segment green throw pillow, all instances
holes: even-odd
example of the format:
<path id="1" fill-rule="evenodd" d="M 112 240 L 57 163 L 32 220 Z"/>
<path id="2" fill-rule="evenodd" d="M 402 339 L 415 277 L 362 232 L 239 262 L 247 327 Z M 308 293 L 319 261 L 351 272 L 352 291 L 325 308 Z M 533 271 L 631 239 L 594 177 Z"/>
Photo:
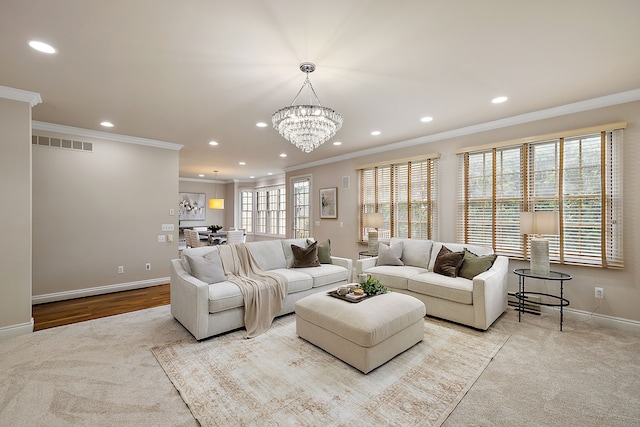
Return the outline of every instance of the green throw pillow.
<path id="1" fill-rule="evenodd" d="M 332 264 L 331 256 L 331 252 L 330 239 L 328 239 L 325 242 L 317 244 L 317 251 L 319 262 L 322 264 Z M 313 240 L 307 239 L 307 245 L 313 243 Z"/>
<path id="2" fill-rule="evenodd" d="M 476 276 L 490 269 L 497 257 L 495 254 L 482 256 L 478 256 L 464 248 L 464 259 L 459 271 L 458 276 L 472 280 Z"/>

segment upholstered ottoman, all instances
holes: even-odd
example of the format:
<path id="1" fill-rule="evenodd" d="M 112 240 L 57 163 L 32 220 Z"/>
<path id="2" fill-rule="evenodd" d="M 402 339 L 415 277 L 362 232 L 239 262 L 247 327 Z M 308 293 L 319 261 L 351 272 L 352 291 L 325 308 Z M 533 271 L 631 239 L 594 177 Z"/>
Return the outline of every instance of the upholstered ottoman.
<path id="1" fill-rule="evenodd" d="M 317 293 L 301 299 L 295 303 L 296 323 L 296 333 L 301 337 L 366 374 L 422 340 L 424 335 L 424 317 L 426 313 L 425 305 L 420 300 L 404 294 L 391 292 L 366 299 L 357 303 L 353 303 L 332 297 L 324 293 Z"/>

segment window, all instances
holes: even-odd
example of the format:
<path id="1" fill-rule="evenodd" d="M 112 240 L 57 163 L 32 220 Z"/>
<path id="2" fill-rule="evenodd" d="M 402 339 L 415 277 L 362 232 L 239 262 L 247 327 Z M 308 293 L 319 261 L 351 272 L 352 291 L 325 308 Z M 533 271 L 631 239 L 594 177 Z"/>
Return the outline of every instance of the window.
<path id="1" fill-rule="evenodd" d="M 395 237 L 408 237 L 426 239 L 437 239 L 438 233 L 437 208 L 438 195 L 437 190 L 437 183 L 439 155 L 436 154 L 412 159 L 398 160 L 390 163 L 365 166 L 358 169 L 360 188 L 360 240 L 366 241 L 368 232 L 362 221 L 365 213 L 379 212 L 383 214 L 384 225 L 379 232 L 380 238 Z"/>
<path id="2" fill-rule="evenodd" d="M 466 149 L 458 152 L 459 189 L 458 194 L 458 241 L 489 245 L 499 254 L 521 259 L 528 259 L 529 245 L 519 229 L 519 211 L 558 211 L 560 218 L 559 236 L 545 236 L 550 242 L 550 260 L 558 263 L 623 268 L 622 239 L 622 178 L 621 161 L 623 122 L 610 125 L 515 141 L 477 149 Z"/>
<path id="3" fill-rule="evenodd" d="M 307 176 L 302 178 L 294 178 L 292 181 L 293 193 L 292 202 L 293 224 L 293 238 L 303 238 L 310 237 L 311 233 L 310 226 L 310 180 Z"/>
<path id="4" fill-rule="evenodd" d="M 253 190 L 241 190 L 240 195 L 240 228 L 246 230 L 247 233 L 253 233 Z"/>
<path id="5" fill-rule="evenodd" d="M 254 190 L 243 190 L 241 193 L 241 223 L 248 233 L 250 227 L 255 230 L 255 234 L 263 234 L 280 236 L 284 236 L 286 232 L 286 203 L 287 205 L 286 191 L 284 185 L 261 188 Z M 254 191 L 256 203 L 255 210 L 255 220 L 251 227 L 249 224 L 254 216 L 254 214 L 249 197 L 253 197 Z"/>

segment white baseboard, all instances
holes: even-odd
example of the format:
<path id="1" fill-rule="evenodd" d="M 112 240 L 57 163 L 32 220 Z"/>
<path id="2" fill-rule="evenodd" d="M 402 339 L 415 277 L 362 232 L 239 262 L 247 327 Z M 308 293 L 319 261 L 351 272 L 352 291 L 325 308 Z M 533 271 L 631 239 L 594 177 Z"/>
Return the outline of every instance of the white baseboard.
<path id="1" fill-rule="evenodd" d="M 99 295 L 128 290 L 138 289 L 165 284 L 169 283 L 170 279 L 168 276 L 163 278 L 159 278 L 140 281 L 109 285 L 97 287 L 48 294 L 36 295 L 32 296 L 32 305 L 45 303 L 65 300 L 83 297 Z"/>
<path id="2" fill-rule="evenodd" d="M 590 321 L 597 325 L 636 334 L 640 334 L 640 322 L 628 319 L 587 312 L 579 310 L 564 308 L 564 318 L 579 321 Z M 543 306 L 541 311 L 559 316 L 559 309 Z"/>
<path id="3" fill-rule="evenodd" d="M 0 328 L 0 340 L 3 339 L 32 333 L 34 328 L 34 320 L 35 319 L 31 318 L 30 322 Z"/>

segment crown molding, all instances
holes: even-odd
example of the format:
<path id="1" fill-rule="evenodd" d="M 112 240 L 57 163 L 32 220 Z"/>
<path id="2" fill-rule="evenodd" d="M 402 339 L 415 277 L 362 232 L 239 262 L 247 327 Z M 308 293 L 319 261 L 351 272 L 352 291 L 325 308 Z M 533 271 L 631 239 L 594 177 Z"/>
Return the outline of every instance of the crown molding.
<path id="1" fill-rule="evenodd" d="M 79 136 L 89 138 L 94 138 L 106 140 L 154 147 L 177 151 L 183 148 L 183 145 L 161 141 L 143 138 L 87 129 L 49 123 L 36 121 L 32 121 L 32 129 L 35 130 L 60 133 L 75 136 Z"/>
<path id="2" fill-rule="evenodd" d="M 179 181 L 184 182 L 194 182 L 198 183 L 217 184 L 226 184 L 226 181 L 222 180 L 208 179 L 201 178 L 197 178 L 179 177 Z"/>
<path id="3" fill-rule="evenodd" d="M 42 99 L 39 93 L 32 92 L 13 88 L 5 86 L 0 86 L 0 98 L 4 98 L 18 101 L 27 102 L 33 107 L 38 104 L 42 103 Z"/>
<path id="4" fill-rule="evenodd" d="M 526 123 L 602 108 L 640 100 L 640 89 L 632 90 L 551 108 L 523 114 L 506 118 L 447 131 L 368 149 L 352 153 L 294 166 L 284 169 L 285 173 L 307 168 L 320 166 L 369 155 L 382 153 L 403 148 L 484 132 Z"/>

